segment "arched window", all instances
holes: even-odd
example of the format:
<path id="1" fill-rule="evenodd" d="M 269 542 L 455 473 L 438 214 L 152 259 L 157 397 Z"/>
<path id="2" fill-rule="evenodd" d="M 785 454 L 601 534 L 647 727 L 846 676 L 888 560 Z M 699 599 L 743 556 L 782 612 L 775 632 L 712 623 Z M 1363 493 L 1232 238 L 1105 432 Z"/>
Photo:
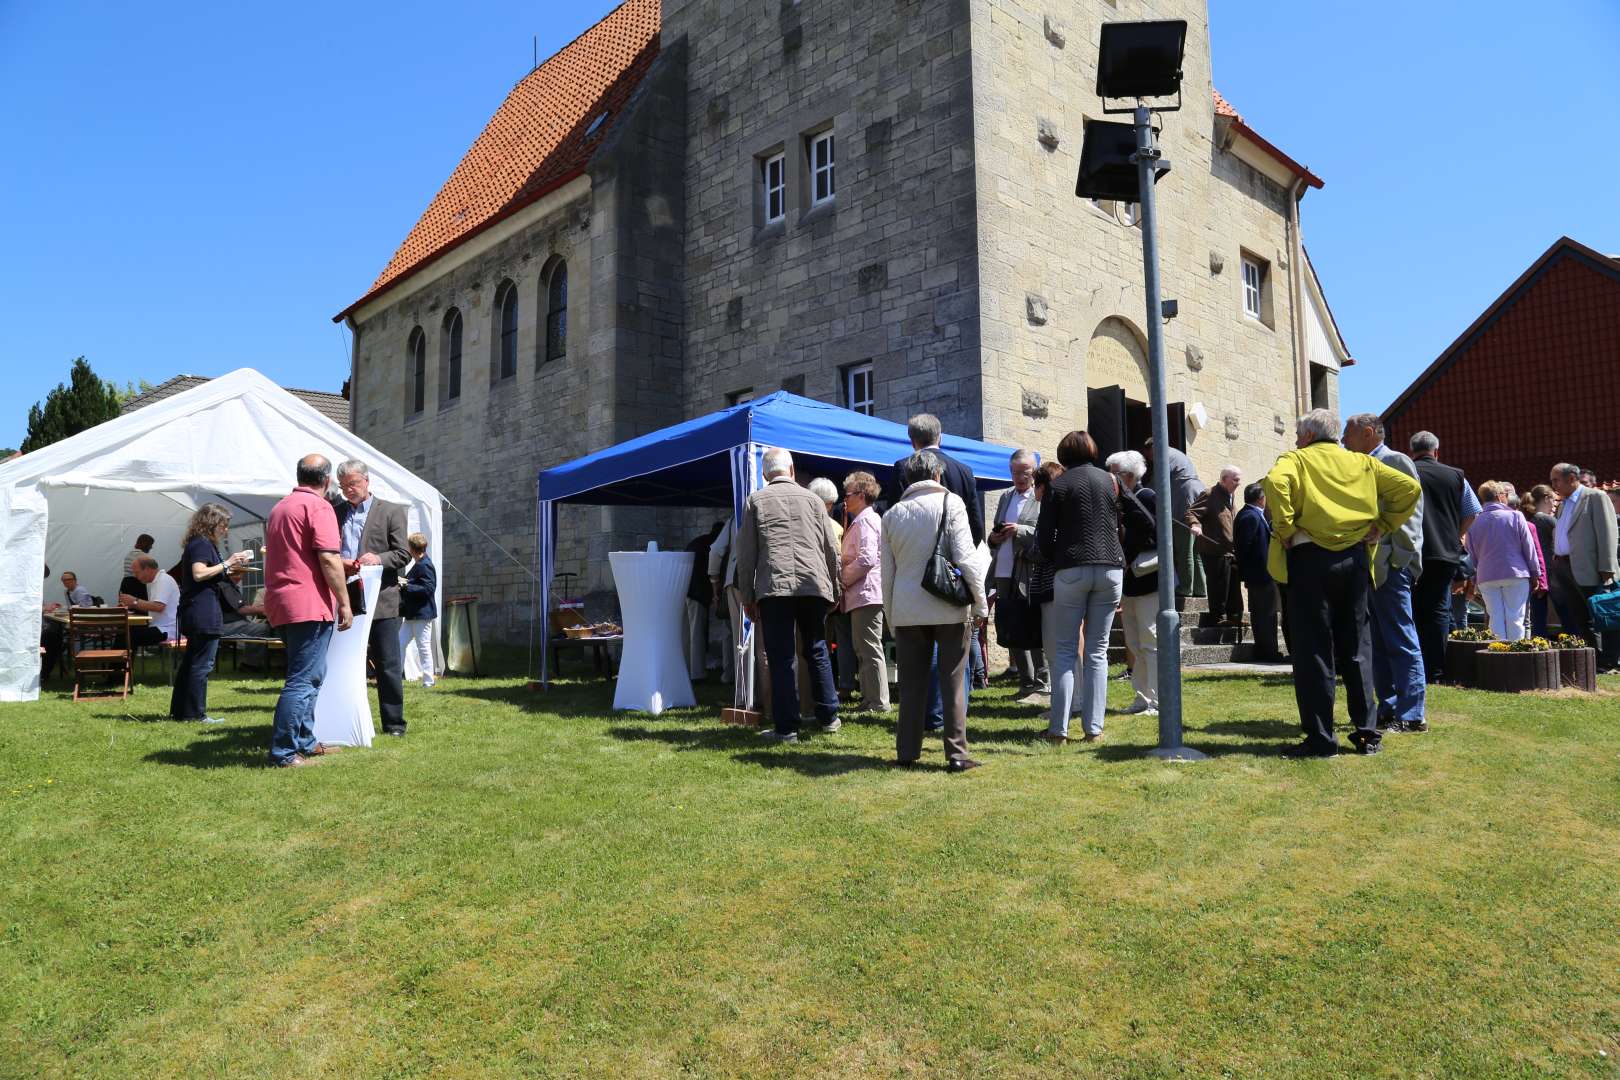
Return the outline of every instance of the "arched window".
<path id="1" fill-rule="evenodd" d="M 566 356 L 567 340 L 568 272 L 566 261 L 556 260 L 546 280 L 547 309 L 544 360 L 548 362 L 562 359 Z"/>
<path id="2" fill-rule="evenodd" d="M 460 399 L 461 393 L 463 319 L 458 309 L 452 307 L 446 314 L 443 325 L 443 335 L 441 385 L 441 405 Z"/>
<path id="3" fill-rule="evenodd" d="M 419 325 L 412 330 L 408 340 L 407 355 L 408 373 L 407 378 L 410 391 L 407 414 L 412 416 L 422 413 L 425 407 L 426 373 L 426 354 L 425 335 Z"/>
<path id="4" fill-rule="evenodd" d="M 510 280 L 505 280 L 496 288 L 496 306 L 498 333 L 496 343 L 496 366 L 497 380 L 515 376 L 517 365 L 518 311 L 518 291 Z"/>

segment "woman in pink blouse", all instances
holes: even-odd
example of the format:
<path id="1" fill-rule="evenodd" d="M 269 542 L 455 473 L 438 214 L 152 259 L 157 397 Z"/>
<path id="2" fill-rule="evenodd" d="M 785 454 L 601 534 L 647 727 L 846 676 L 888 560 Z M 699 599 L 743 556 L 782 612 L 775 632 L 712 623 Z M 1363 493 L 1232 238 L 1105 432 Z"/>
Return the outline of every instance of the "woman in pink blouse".
<path id="1" fill-rule="evenodd" d="M 871 506 L 882 490 L 873 475 L 862 470 L 848 474 L 843 483 L 845 509 L 849 519 L 842 539 L 841 578 L 844 592 L 838 610 L 850 613 L 862 700 L 862 711 L 888 712 L 890 708 L 888 676 L 883 645 L 884 623 L 882 601 L 881 556 L 881 520 Z"/>

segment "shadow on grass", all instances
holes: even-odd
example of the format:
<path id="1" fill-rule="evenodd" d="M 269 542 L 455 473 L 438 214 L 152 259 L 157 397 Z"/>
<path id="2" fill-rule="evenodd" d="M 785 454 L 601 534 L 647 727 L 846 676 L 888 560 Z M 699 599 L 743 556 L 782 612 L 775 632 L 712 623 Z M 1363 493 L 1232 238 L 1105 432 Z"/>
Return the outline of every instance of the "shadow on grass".
<path id="1" fill-rule="evenodd" d="M 185 747 L 155 751 L 146 755 L 143 760 L 155 764 L 181 766 L 204 770 L 226 768 L 267 768 L 270 737 L 270 725 L 259 726 L 235 726 L 209 729 Z"/>
<path id="2" fill-rule="evenodd" d="M 786 769 L 808 776 L 827 776 L 840 775 L 858 771 L 885 770 L 889 768 L 887 760 L 879 757 L 849 753 L 821 753 L 784 747 L 771 747 L 742 752 L 732 756 L 732 760 L 745 764 L 755 765 L 765 769 Z"/>
<path id="3" fill-rule="evenodd" d="M 1266 758 L 1281 758 L 1282 750 L 1296 740 L 1272 742 L 1253 741 L 1218 743 L 1205 743 L 1193 738 L 1188 745 L 1213 759 L 1229 756 L 1244 755 Z M 1099 760 L 1112 763 L 1129 761 L 1150 760 L 1149 755 L 1154 746 L 1142 744 L 1112 744 L 1105 742 L 1092 751 Z"/>
<path id="4" fill-rule="evenodd" d="M 731 761 L 767 769 L 788 769 L 806 776 L 827 776 L 888 767 L 885 760 L 875 756 L 836 752 L 816 752 L 813 743 L 784 746 L 760 746 L 759 729 L 735 726 L 715 728 L 658 728 L 619 726 L 608 729 L 609 736 L 628 742 L 661 742 L 680 751 L 709 751 L 730 752 Z"/>
<path id="5" fill-rule="evenodd" d="M 1189 734 L 1206 733 L 1214 735 L 1233 735 L 1254 738 L 1273 738 L 1279 740 L 1279 746 L 1300 738 L 1300 727 L 1298 723 L 1279 720 L 1227 720 L 1208 723 L 1196 726 L 1189 726 L 1185 729 Z"/>

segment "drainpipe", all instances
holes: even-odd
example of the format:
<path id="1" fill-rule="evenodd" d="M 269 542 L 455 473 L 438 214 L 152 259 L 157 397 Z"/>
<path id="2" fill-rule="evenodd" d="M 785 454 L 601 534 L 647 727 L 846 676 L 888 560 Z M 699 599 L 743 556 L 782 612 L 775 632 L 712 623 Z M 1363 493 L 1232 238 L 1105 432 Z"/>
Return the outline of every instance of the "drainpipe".
<path id="1" fill-rule="evenodd" d="M 358 357 L 360 332 L 354 321 L 353 315 L 349 314 L 344 320 L 351 333 L 351 349 L 350 376 L 348 382 L 349 428 L 350 432 L 357 432 L 358 406 Z"/>
<path id="2" fill-rule="evenodd" d="M 1306 182 L 1304 178 L 1297 178 L 1289 189 L 1288 241 L 1290 269 L 1289 280 L 1291 328 L 1296 407 L 1295 417 L 1302 415 L 1310 408 L 1308 361 L 1300 312 L 1303 302 L 1301 286 L 1303 267 L 1303 255 L 1300 231 L 1299 205 L 1305 193 Z"/>

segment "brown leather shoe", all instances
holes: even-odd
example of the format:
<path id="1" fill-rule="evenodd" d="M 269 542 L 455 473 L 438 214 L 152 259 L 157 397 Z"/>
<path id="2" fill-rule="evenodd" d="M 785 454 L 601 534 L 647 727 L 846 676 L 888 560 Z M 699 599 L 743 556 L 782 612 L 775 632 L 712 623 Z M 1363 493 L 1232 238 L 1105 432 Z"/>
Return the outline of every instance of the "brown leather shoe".
<path id="1" fill-rule="evenodd" d="M 323 743 L 318 742 L 308 751 L 306 756 L 313 757 L 323 756 L 337 753 L 341 747 L 331 746 L 330 747 Z"/>
<path id="2" fill-rule="evenodd" d="M 1084 735 L 1082 741 L 1088 743 L 1099 742 L 1103 740 L 1104 736 L 1103 732 L 1089 733 Z"/>
<path id="3" fill-rule="evenodd" d="M 1054 733 L 1048 730 L 1041 732 L 1040 737 L 1052 745 L 1059 746 L 1066 744 L 1069 740 L 1067 736 Z"/>
<path id="4" fill-rule="evenodd" d="M 951 760 L 947 764 L 947 770 L 952 773 L 958 773 L 965 772 L 980 767 L 981 763 L 976 760 L 969 758 L 959 758 Z"/>

